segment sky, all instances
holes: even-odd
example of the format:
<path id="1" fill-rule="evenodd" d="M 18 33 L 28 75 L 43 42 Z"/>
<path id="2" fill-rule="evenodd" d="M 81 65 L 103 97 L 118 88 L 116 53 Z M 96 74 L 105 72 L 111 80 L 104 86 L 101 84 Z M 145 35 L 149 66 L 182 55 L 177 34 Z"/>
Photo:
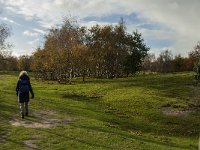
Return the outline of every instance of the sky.
<path id="1" fill-rule="evenodd" d="M 167 49 L 171 51 L 174 56 L 180 54 L 183 56 L 187 56 L 189 52 L 193 50 L 194 47 L 200 39 L 200 35 L 197 30 L 200 26 L 200 21 L 199 17 L 200 11 L 199 7 L 200 5 L 200 0 L 125 0 L 121 1 L 117 0 L 0 0 L 0 24 L 3 23 L 7 24 L 11 29 L 12 34 L 8 40 L 13 46 L 11 50 L 15 56 L 24 55 L 31 55 L 38 47 L 43 45 L 44 41 L 44 35 L 48 33 L 48 30 L 52 27 L 61 25 L 64 17 L 73 17 L 77 19 L 80 26 L 85 26 L 90 27 L 97 24 L 103 25 L 108 24 L 117 24 L 122 16 L 127 26 L 127 32 L 131 33 L 136 30 L 141 33 L 145 43 L 151 48 L 150 52 L 158 55 L 163 51 Z"/>

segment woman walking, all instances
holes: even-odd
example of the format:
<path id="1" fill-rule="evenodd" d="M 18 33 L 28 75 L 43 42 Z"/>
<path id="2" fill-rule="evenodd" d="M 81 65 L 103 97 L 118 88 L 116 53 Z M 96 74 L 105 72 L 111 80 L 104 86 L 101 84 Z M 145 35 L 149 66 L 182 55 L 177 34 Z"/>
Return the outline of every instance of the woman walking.
<path id="1" fill-rule="evenodd" d="M 25 71 L 21 71 L 19 75 L 19 79 L 17 83 L 16 90 L 16 94 L 18 97 L 18 101 L 20 105 L 21 115 L 21 117 L 23 120 L 25 115 L 28 116 L 28 108 L 29 98 L 30 100 L 29 96 L 29 92 L 30 92 L 32 96 L 31 98 L 34 98 L 34 95 L 30 81 L 30 79 L 27 72 Z"/>

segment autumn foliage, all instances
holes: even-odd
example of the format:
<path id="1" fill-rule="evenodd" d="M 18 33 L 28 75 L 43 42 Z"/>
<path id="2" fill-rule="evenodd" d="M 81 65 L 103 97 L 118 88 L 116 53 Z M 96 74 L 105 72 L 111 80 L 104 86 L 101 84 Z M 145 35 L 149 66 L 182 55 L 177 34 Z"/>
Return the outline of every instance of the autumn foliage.
<path id="1" fill-rule="evenodd" d="M 149 49 L 145 44 L 141 36 L 138 32 L 134 32 L 131 34 L 126 32 L 126 28 L 123 20 L 119 22 L 119 24 L 114 26 L 112 25 L 103 25 L 105 26 L 96 25 L 88 29 L 84 27 L 80 27 L 74 22 L 70 20 L 66 20 L 61 28 L 52 28 L 49 32 L 45 37 L 44 48 L 39 48 L 33 53 L 31 67 L 32 65 L 32 70 L 38 73 L 38 76 L 44 79 L 58 79 L 64 75 L 71 81 L 71 77 L 78 77 L 82 76 L 84 81 L 86 76 L 95 77 L 99 78 L 102 77 L 112 78 L 116 77 L 120 77 L 134 73 L 138 71 L 142 68 L 142 63 L 145 56 L 146 56 Z"/>

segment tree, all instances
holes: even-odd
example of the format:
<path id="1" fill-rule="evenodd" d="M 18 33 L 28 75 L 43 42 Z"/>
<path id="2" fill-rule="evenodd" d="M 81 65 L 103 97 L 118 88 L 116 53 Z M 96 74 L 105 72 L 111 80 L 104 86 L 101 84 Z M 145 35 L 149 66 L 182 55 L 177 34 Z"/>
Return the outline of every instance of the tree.
<path id="1" fill-rule="evenodd" d="M 19 57 L 18 63 L 18 67 L 21 71 L 22 70 L 30 71 L 30 66 L 31 64 L 30 59 L 31 61 L 30 56 L 26 55 L 23 55 Z"/>
<path id="2" fill-rule="evenodd" d="M 142 66 L 142 62 L 149 49 L 144 43 L 142 37 L 141 39 L 141 34 L 135 33 L 129 35 L 126 31 L 126 27 L 122 19 L 117 25 L 92 26 L 89 30 L 84 27 L 79 27 L 75 24 L 69 20 L 65 20 L 63 25 L 59 28 L 54 27 L 50 29 L 48 33 L 45 37 L 44 48 L 36 51 L 33 55 L 33 63 L 32 67 L 37 70 L 42 74 L 43 78 L 48 79 L 48 71 L 51 75 L 51 77 L 59 76 L 65 74 L 71 82 L 71 78 L 75 76 L 82 76 L 84 81 L 86 75 L 91 76 L 112 78 L 116 77 L 123 76 L 125 68 L 129 68 L 128 73 L 132 73 L 139 70 Z M 129 62 L 126 60 L 130 60 Z"/>
<path id="3" fill-rule="evenodd" d="M 0 50 L 2 50 L 7 48 L 10 46 L 7 42 L 6 44 L 6 39 L 10 36 L 11 32 L 10 34 L 10 28 L 5 24 L 0 24 Z"/>
<path id="4" fill-rule="evenodd" d="M 186 70 L 184 66 L 185 64 L 184 65 L 185 61 L 185 60 L 180 54 L 174 57 L 176 58 L 173 59 L 172 66 L 172 70 L 176 72 L 185 71 Z"/>
<path id="5" fill-rule="evenodd" d="M 11 35 L 10 29 L 11 30 L 6 24 L 0 24 L 0 70 L 18 70 L 17 63 L 17 58 L 16 58 L 12 56 L 11 55 L 11 51 L 10 51 L 7 49 L 11 47 L 11 46 L 12 45 L 6 42 L 7 38 Z"/>
<path id="6" fill-rule="evenodd" d="M 125 57 L 123 56 L 125 51 L 125 49 L 123 49 L 124 42 L 123 38 L 125 37 L 124 24 L 120 24 L 113 27 L 112 25 L 106 25 L 101 27 L 98 25 L 92 27 L 89 31 L 87 43 L 88 48 L 90 49 L 93 55 L 94 59 L 94 65 L 93 69 L 95 76 L 99 77 L 103 76 L 107 76 L 107 78 L 112 78 L 118 76 L 123 68 L 123 61 Z"/>
<path id="7" fill-rule="evenodd" d="M 131 34 L 127 35 L 127 46 L 128 54 L 126 59 L 127 59 L 125 63 L 125 71 L 127 74 L 128 75 L 130 73 L 135 73 L 141 69 L 142 68 L 142 64 L 147 53 L 150 49 L 149 46 L 148 48 L 144 42 L 144 38 L 143 40 L 141 33 L 139 33 L 136 31 Z"/>
<path id="8" fill-rule="evenodd" d="M 18 65 L 18 58 L 10 55 L 10 56 L 6 58 L 6 63 L 7 61 L 6 65 L 6 69 L 5 70 L 15 71 L 19 70 Z"/>
<path id="9" fill-rule="evenodd" d="M 194 71 L 196 72 L 195 79 L 199 81 L 200 79 L 200 58 L 199 61 L 195 64 Z"/>
<path id="10" fill-rule="evenodd" d="M 190 67 L 190 70 L 194 70 L 193 69 L 198 62 L 199 62 L 200 54 L 200 40 L 198 43 L 197 41 L 197 45 L 192 49 L 194 50 L 190 52 L 188 58 L 188 64 L 187 65 L 189 69 Z"/>
<path id="11" fill-rule="evenodd" d="M 172 72 L 172 64 L 173 56 L 171 52 L 172 51 L 166 50 L 165 51 L 161 53 L 157 59 L 156 63 L 157 72 L 168 73 L 168 72 Z"/>
<path id="12" fill-rule="evenodd" d="M 33 58 L 33 64 L 34 69 L 40 70 L 39 73 L 41 73 L 44 79 L 58 79 L 62 76 L 68 77 L 70 84 L 72 78 L 75 74 L 75 69 L 76 71 L 75 64 L 76 60 L 74 59 L 80 59 L 80 56 L 79 58 L 75 57 L 75 51 L 78 50 L 82 50 L 82 45 L 84 46 L 82 39 L 81 29 L 77 26 L 73 20 L 67 19 L 66 21 L 65 19 L 63 24 L 60 28 L 56 27 L 51 28 L 48 33 L 45 37 L 44 47 L 43 49 L 39 49 L 34 53 Z"/>
<path id="13" fill-rule="evenodd" d="M 14 71 L 18 70 L 18 59 L 16 57 L 12 56 L 10 51 L 0 51 L 0 70 L 9 70 L 13 71 L 14 69 Z"/>
<path id="14" fill-rule="evenodd" d="M 154 63 L 156 59 L 155 56 L 155 54 L 152 54 L 148 53 L 145 57 L 143 63 L 143 70 L 146 71 L 155 71 Z"/>
<path id="15" fill-rule="evenodd" d="M 95 60 L 95 72 L 96 76 L 106 76 L 110 78 L 121 76 L 124 74 L 124 70 L 127 74 L 131 73 L 135 73 L 135 72 L 140 70 L 141 69 L 143 60 L 146 55 L 149 48 L 145 45 L 144 41 L 141 36 L 142 35 L 137 32 L 133 32 L 133 34 L 128 34 L 126 31 L 126 27 L 123 21 L 122 19 L 116 26 L 109 25 L 101 26 L 98 25 L 94 26 L 89 30 L 88 41 L 87 45 L 92 52 L 94 56 Z"/>
<path id="16" fill-rule="evenodd" d="M 73 54 L 75 59 L 74 60 L 75 72 L 76 76 L 82 76 L 83 80 L 84 82 L 85 80 L 86 75 L 90 74 L 89 73 L 89 70 L 90 66 L 92 63 L 92 61 L 89 49 L 85 46 L 83 45 L 81 45 L 75 49 Z"/>
<path id="17" fill-rule="evenodd" d="M 38 48 L 37 48 L 35 52 L 32 54 L 31 59 L 31 71 L 32 69 L 35 73 L 36 71 L 36 78 L 48 79 L 47 78 L 46 73 L 48 70 L 48 61 L 50 65 L 51 64 L 49 57 L 46 53 L 44 49 Z M 51 78 L 52 81 L 55 78 Z"/>

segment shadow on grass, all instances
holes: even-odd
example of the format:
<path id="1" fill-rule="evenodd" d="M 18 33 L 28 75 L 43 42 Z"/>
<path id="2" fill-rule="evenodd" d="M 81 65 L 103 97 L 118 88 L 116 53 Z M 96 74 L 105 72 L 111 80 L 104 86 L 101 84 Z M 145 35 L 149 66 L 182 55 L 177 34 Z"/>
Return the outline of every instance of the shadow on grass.
<path id="1" fill-rule="evenodd" d="M 99 132 L 103 132 L 105 133 L 117 135 L 119 137 L 125 138 L 131 140 L 137 140 L 137 141 L 149 143 L 172 148 L 190 149 L 197 149 L 197 146 L 192 145 L 186 146 L 178 144 L 171 142 L 165 141 L 167 142 L 161 142 L 159 141 L 146 138 L 143 138 L 139 136 L 127 134 L 120 132 L 113 131 L 109 129 L 100 128 L 96 127 L 83 126 L 79 125 L 80 126 L 72 125 L 72 124 L 70 125 L 76 128 L 79 128 L 90 131 Z M 40 129 L 35 129 L 41 132 L 45 132 L 54 136 L 57 136 L 58 138 L 62 138 L 61 137 L 67 140 L 71 140 L 79 142 L 90 146 L 106 149 L 112 149 L 115 147 L 108 146 L 101 143 L 95 143 L 88 141 L 80 139 L 79 139 L 76 137 L 71 137 L 64 134 L 58 133 L 48 130 L 48 131 Z"/>
<path id="2" fill-rule="evenodd" d="M 82 126 L 78 125 L 80 126 L 71 125 L 77 128 L 82 128 L 87 130 L 91 130 L 97 132 L 101 132 L 114 134 L 122 137 L 136 140 L 144 142 L 151 143 L 164 146 L 167 146 L 171 148 L 173 147 L 176 148 L 191 149 L 191 148 L 193 149 L 197 149 L 197 146 L 192 145 L 188 146 L 185 146 L 170 142 L 162 142 L 158 141 L 145 138 L 140 137 L 135 135 L 132 135 L 128 134 L 130 135 L 120 132 L 112 131 L 108 129 L 101 128 L 95 127 L 90 126 L 90 127 L 86 126 Z"/>
<path id="3" fill-rule="evenodd" d="M 11 142 L 11 140 L 6 137 L 9 135 L 9 134 L 12 128 L 9 122 L 9 121 L 13 119 L 13 115 L 16 114 L 16 107 L 11 105 L 8 103 L 6 104 L 2 102 L 0 102 L 0 142 L 1 144 L 6 143 L 10 140 Z M 15 143 L 17 143 L 16 141 Z"/>
<path id="4" fill-rule="evenodd" d="M 66 94 L 62 97 L 64 98 L 75 101 L 80 101 L 80 102 L 85 105 L 77 105 L 77 102 L 73 105 L 66 107 L 67 105 L 63 106 L 65 105 L 56 104 L 56 109 L 59 110 L 65 110 L 65 113 L 72 115 L 85 117 L 87 118 L 96 119 L 100 121 L 106 122 L 114 126 L 116 126 L 125 131 L 129 130 L 140 131 L 147 133 L 155 133 L 155 130 L 158 135 L 159 135 L 163 134 L 168 135 L 170 134 L 184 136 L 189 136 L 196 137 L 199 133 L 197 122 L 190 118 L 184 118 L 170 117 L 157 114 L 155 115 L 157 116 L 140 116 L 144 118 L 143 119 L 143 120 L 147 119 L 147 121 L 143 121 L 139 123 L 135 120 L 133 115 L 132 119 L 124 113 L 119 110 L 116 110 L 111 108 L 107 108 L 107 104 L 102 104 L 101 102 L 97 103 L 96 102 L 102 98 L 100 97 L 91 97 L 83 95 L 73 93 L 71 94 Z M 162 127 L 161 129 L 158 125 L 153 124 L 157 123 L 159 122 Z M 187 121 L 187 124 L 185 124 L 185 121 Z M 130 121 L 133 120 L 135 121 Z"/>
<path id="5" fill-rule="evenodd" d="M 24 141 L 20 142 L 7 138 L 6 141 L 9 142 L 13 143 L 20 146 L 21 148 L 24 147 L 25 147 L 32 150 L 41 150 L 38 148 L 32 147 L 23 143 L 23 142 Z M 14 149 L 17 147 L 13 147 Z"/>
<path id="6" fill-rule="evenodd" d="M 1 102 L 0 105 L 1 110 L 0 113 L 1 114 L 0 118 L 2 118 L 1 121 L 9 121 L 13 116 L 13 114 L 16 114 L 17 109 L 18 105 L 16 106 L 10 105 L 9 103 L 7 104 Z"/>
<path id="7" fill-rule="evenodd" d="M 65 94 L 64 93 L 63 98 L 67 99 L 71 99 L 77 101 L 94 102 L 97 101 L 103 96 L 101 96 L 97 94 L 92 94 L 91 96 L 81 95 L 74 93 L 68 93 L 70 94 Z"/>
<path id="8" fill-rule="evenodd" d="M 91 141 L 87 141 L 79 139 L 76 137 L 71 137 L 64 134 L 60 134 L 49 130 L 47 131 L 46 131 L 39 129 L 35 129 L 41 132 L 46 132 L 52 135 L 54 135 L 58 137 L 59 139 L 61 137 L 67 140 L 71 140 L 79 142 L 90 146 L 107 149 L 110 149 L 113 148 L 105 145 L 89 142 Z"/>
<path id="9" fill-rule="evenodd" d="M 76 116 L 81 116 L 85 118 L 91 119 L 95 119 L 109 124 L 112 126 L 115 126 L 120 129 L 126 131 L 130 130 L 135 131 L 140 131 L 146 133 L 155 133 L 158 135 L 163 135 L 189 136 L 196 137 L 199 132 L 197 131 L 198 127 L 197 123 L 195 123 L 193 119 L 186 119 L 174 117 L 167 117 L 160 116 L 150 117 L 144 118 L 138 122 L 137 121 L 134 117 L 135 116 L 131 117 L 133 118 L 127 117 L 125 113 L 123 116 L 119 116 L 118 113 L 115 113 L 115 110 L 110 110 L 112 111 L 106 112 L 108 108 L 100 103 L 92 103 L 91 100 L 87 100 L 90 98 L 84 96 L 78 95 L 70 95 L 69 98 L 73 97 L 74 102 L 75 101 L 80 101 L 85 105 L 75 105 L 69 106 L 69 107 L 56 105 L 56 109 L 63 110 L 69 115 Z M 162 125 L 161 126 L 153 124 L 158 122 Z M 183 123 L 187 120 L 187 124 Z M 149 119 L 145 122 L 144 119 Z M 146 116 L 142 116 L 140 117 L 144 117 Z"/>

